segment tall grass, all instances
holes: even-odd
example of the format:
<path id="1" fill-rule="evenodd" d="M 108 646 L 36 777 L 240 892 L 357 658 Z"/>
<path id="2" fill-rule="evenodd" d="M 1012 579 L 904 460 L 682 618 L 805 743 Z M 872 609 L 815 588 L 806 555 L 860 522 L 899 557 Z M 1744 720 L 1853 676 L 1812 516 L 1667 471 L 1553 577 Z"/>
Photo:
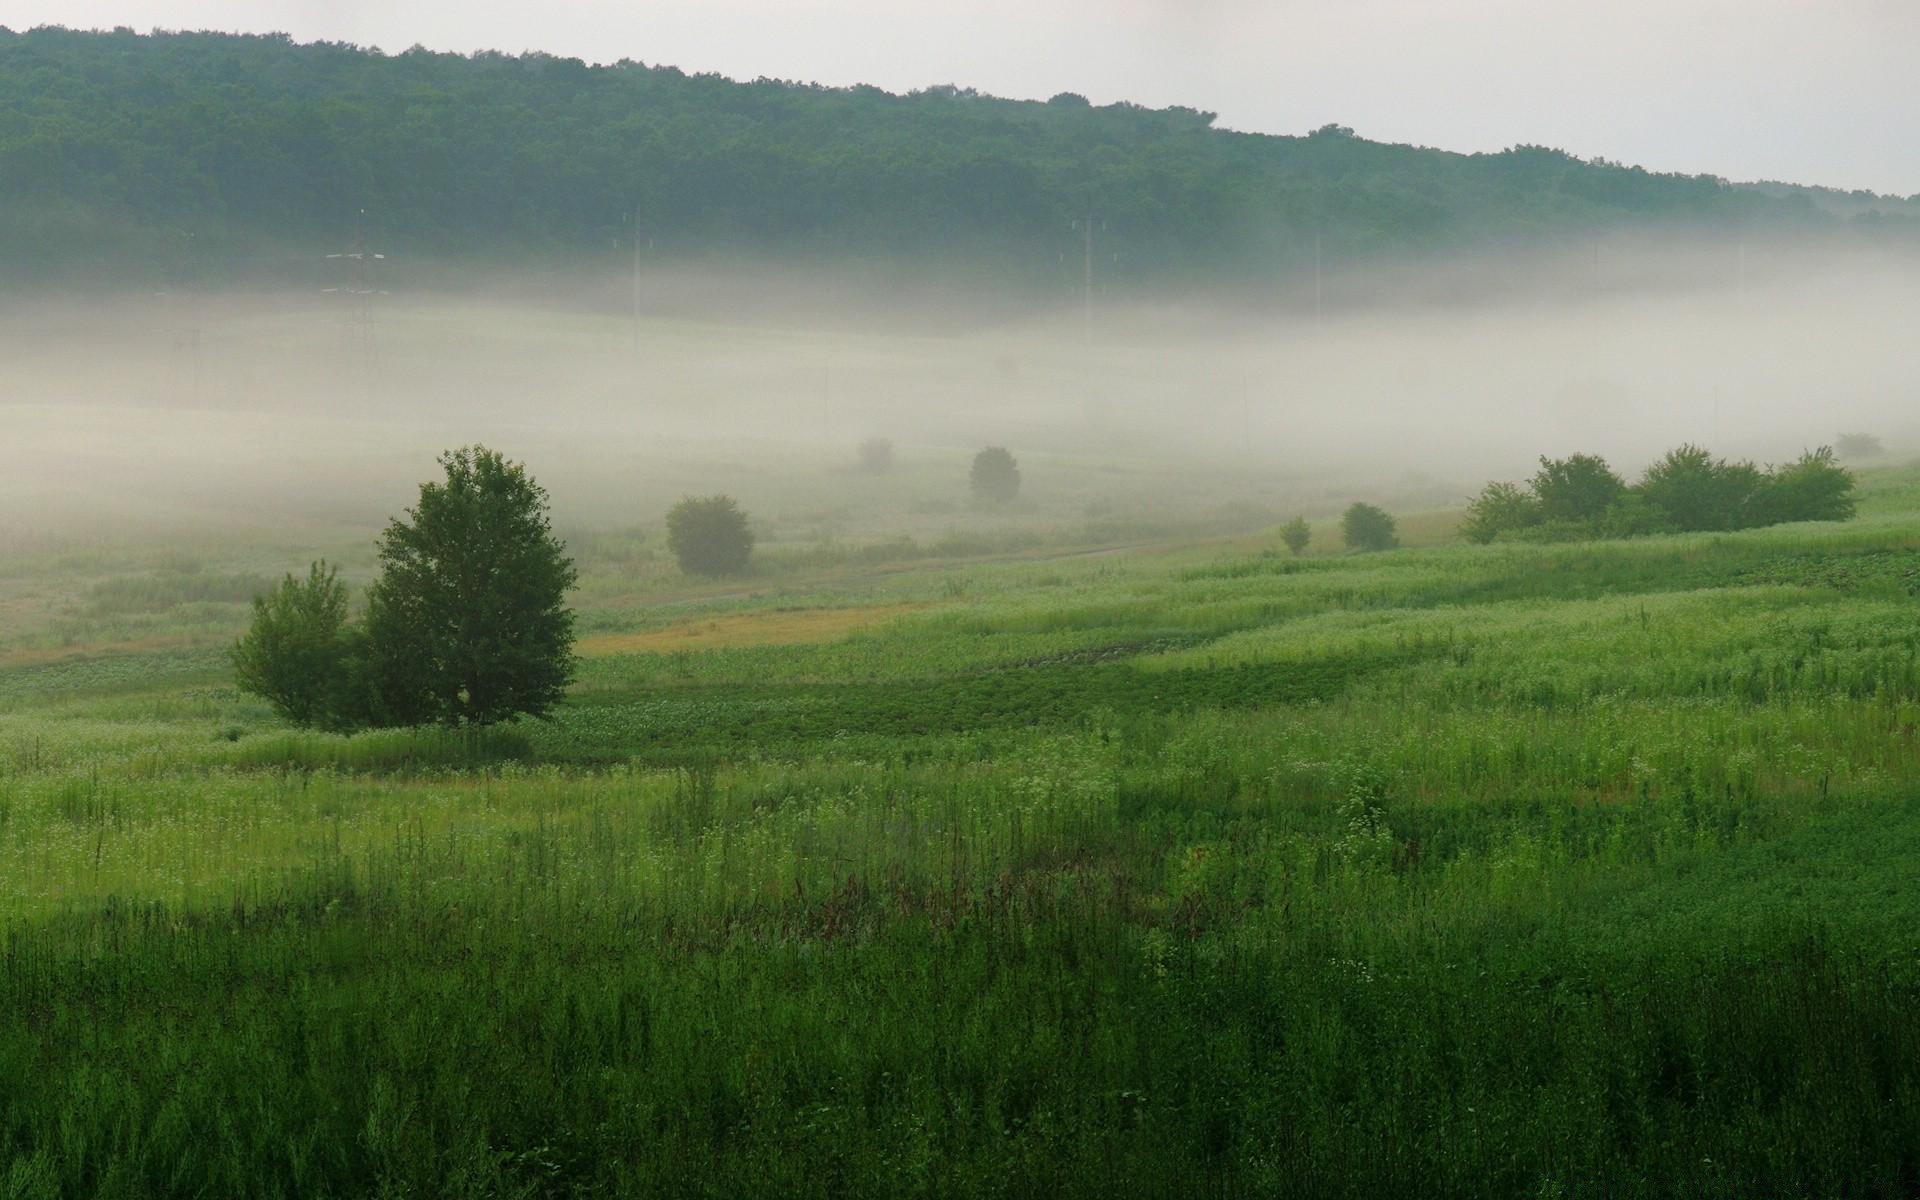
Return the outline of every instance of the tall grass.
<path id="1" fill-rule="evenodd" d="M 1805 529 L 1611 546 L 1446 548 L 1307 563 L 1205 552 L 968 570 L 945 607 L 907 613 L 840 643 L 598 659 L 557 722 L 487 733 L 298 734 L 187 668 L 56 677 L 16 673 L 0 753 L 0 1196 L 695 1195 L 1906 1196 L 1920 1190 L 1920 809 L 1920 703 L 1903 563 L 1914 529 L 1890 520 L 1863 532 Z"/>

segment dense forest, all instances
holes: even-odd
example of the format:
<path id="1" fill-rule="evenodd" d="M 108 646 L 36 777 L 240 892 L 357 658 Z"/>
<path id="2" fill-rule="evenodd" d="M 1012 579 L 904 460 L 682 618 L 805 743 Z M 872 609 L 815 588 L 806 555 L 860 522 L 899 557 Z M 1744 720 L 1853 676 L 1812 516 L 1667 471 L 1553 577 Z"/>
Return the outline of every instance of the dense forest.
<path id="1" fill-rule="evenodd" d="M 947 86 L 910 94 L 731 79 L 630 62 L 601 66 L 545 55 L 382 53 L 341 44 L 297 44 L 283 36 L 42 30 L 0 32 L 0 261 L 16 273 L 292 261 L 349 237 L 362 210 L 370 237 L 417 259 L 610 253 L 638 233 L 667 254 L 754 250 L 1055 265 L 1077 251 L 1074 221 L 1092 213 L 1102 225 L 1102 258 L 1126 272 L 1257 270 L 1325 251 L 1351 256 L 1665 221 L 1718 227 L 1840 221 L 1803 192 L 1736 187 L 1714 177 L 1660 174 L 1532 146 L 1472 155 L 1368 141 L 1336 126 L 1295 138 L 1219 130 L 1208 112 L 1091 104 L 1066 93 L 1045 102 L 1010 101 Z"/>

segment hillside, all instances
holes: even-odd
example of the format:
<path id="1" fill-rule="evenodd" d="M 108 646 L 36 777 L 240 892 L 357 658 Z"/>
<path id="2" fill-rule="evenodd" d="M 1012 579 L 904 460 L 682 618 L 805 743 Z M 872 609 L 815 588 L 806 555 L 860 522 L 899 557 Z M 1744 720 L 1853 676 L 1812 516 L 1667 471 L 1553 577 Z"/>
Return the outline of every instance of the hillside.
<path id="1" fill-rule="evenodd" d="M 1919 470 L 1866 473 L 1858 521 L 1567 546 L 1435 544 L 1377 554 L 1287 553 L 1263 537 L 1070 558 L 954 558 L 866 576 L 766 563 L 702 603 L 661 603 L 685 584 L 664 563 L 583 557 L 581 677 L 556 719 L 482 731 L 391 730 L 347 738 L 293 729 L 231 686 L 224 645 L 247 619 L 246 592 L 307 554 L 268 528 L 182 569 L 193 542 L 16 555 L 0 585 L 5 610 L 69 597 L 64 646 L 0 655 L 0 1171 L 13 1196 L 1618 1196 L 1910 1196 L 1920 1151 L 1920 817 L 1910 783 L 1920 766 Z"/>
<path id="2" fill-rule="evenodd" d="M 270 36 L 40 30 L 0 33 L 0 255 L 15 273 L 103 266 L 165 273 L 193 265 L 303 260 L 348 238 L 360 209 L 375 242 L 418 258 L 606 254 L 629 242 L 635 225 L 664 254 L 776 250 L 787 253 L 969 259 L 1039 273 L 1070 266 L 1079 248 L 1072 222 L 1090 211 L 1104 223 L 1101 259 L 1120 273 L 1259 271 L 1325 253 L 1354 256 L 1666 222 L 1720 227 L 1841 221 L 1805 193 L 1737 187 L 1713 177 L 1660 174 L 1535 147 L 1472 155 L 1367 141 L 1335 126 L 1300 138 L 1220 130 L 1207 112 L 1092 105 L 1073 95 L 1022 103 L 945 86 L 905 95 L 762 80 L 745 82 L 629 62 L 599 67 L 543 55 L 384 53 Z"/>

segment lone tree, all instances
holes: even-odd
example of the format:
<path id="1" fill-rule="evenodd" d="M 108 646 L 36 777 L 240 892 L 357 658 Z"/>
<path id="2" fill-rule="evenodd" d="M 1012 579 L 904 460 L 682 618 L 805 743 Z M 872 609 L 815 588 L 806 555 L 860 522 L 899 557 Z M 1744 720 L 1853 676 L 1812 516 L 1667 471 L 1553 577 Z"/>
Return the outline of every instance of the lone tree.
<path id="1" fill-rule="evenodd" d="M 1389 549 L 1398 546 L 1394 519 L 1380 508 L 1363 502 L 1356 502 L 1343 514 L 1341 525 L 1343 540 L 1350 548 L 1363 551 L 1376 551 Z"/>
<path id="2" fill-rule="evenodd" d="M 1304 518 L 1297 516 L 1281 528 L 1280 535 L 1282 540 L 1294 556 L 1301 555 L 1311 540 L 1311 530 Z"/>
<path id="3" fill-rule="evenodd" d="M 1000 447 L 989 447 L 978 452 L 973 460 L 969 480 L 973 495 L 979 500 L 992 503 L 1006 503 L 1016 498 L 1020 489 L 1021 476 L 1014 458 L 1007 449 Z"/>
<path id="4" fill-rule="evenodd" d="M 488 725 L 522 716 L 545 717 L 560 700 L 573 672 L 573 618 L 564 597 L 577 578 L 574 567 L 549 527 L 546 492 L 530 479 L 522 466 L 478 445 L 442 455 L 445 482 L 424 484 L 410 520 L 394 519 L 383 536 L 380 551 L 382 574 L 369 590 L 365 623 L 368 682 L 375 724 Z"/>
<path id="5" fill-rule="evenodd" d="M 690 574 L 713 576 L 733 575 L 745 571 L 755 540 L 747 516 L 733 497 L 722 493 L 706 497 L 686 497 L 674 506 L 667 515 L 668 544 L 681 569 Z"/>
<path id="6" fill-rule="evenodd" d="M 279 716 L 297 725 L 335 728 L 343 725 L 349 652 L 347 588 L 337 578 L 337 571 L 322 561 L 313 563 L 305 580 L 289 573 L 276 588 L 253 597 L 254 622 L 232 650 L 236 684 L 241 690 L 265 698 Z"/>

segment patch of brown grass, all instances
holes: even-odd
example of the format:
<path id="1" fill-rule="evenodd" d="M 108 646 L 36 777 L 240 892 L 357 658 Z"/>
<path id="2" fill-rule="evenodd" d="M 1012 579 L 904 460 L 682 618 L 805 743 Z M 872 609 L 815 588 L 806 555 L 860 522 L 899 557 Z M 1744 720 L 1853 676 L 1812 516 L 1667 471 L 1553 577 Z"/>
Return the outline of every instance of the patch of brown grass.
<path id="1" fill-rule="evenodd" d="M 834 641 L 900 613 L 925 606 L 916 604 L 900 604 L 883 606 L 757 611 L 700 618 L 661 628 L 630 633 L 599 635 L 580 639 L 575 646 L 578 654 L 589 657 L 617 654 L 657 653 L 772 644 L 820 643 Z"/>

